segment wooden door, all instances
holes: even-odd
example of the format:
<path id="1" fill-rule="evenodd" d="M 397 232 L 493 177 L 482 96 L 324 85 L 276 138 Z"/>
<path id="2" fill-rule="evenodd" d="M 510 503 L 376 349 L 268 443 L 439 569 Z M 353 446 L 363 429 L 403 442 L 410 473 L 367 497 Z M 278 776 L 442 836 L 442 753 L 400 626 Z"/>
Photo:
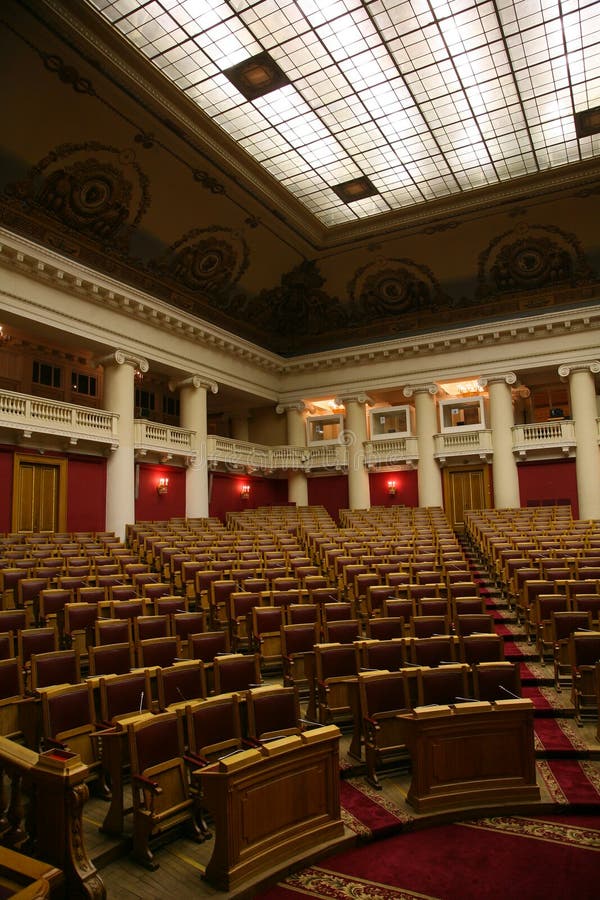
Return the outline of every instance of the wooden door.
<path id="1" fill-rule="evenodd" d="M 64 531 L 66 527 L 66 496 L 67 460 L 48 457 L 38 459 L 30 456 L 16 454 L 14 469 L 12 531 Z"/>
<path id="2" fill-rule="evenodd" d="M 490 508 L 491 502 L 489 466 L 479 466 L 477 467 L 463 467 L 454 469 L 450 468 L 444 469 L 444 493 L 445 511 L 452 527 L 459 531 L 464 530 L 464 514 L 466 510 Z"/>

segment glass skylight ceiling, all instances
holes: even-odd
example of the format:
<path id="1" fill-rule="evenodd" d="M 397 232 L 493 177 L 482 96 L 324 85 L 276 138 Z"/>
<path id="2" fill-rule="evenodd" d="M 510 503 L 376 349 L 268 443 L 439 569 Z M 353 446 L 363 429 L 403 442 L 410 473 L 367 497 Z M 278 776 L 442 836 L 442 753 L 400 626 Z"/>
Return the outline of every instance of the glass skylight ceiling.
<path id="1" fill-rule="evenodd" d="M 600 135 L 577 138 L 574 114 L 600 106 L 600 1 L 576 0 L 290 0 L 88 0 L 103 15 L 196 104 L 326 225 L 340 224 L 486 186 L 600 155 Z M 265 51 L 277 64 L 290 82 L 250 102 L 223 72 Z M 378 193 L 345 203 L 333 187 L 366 177 Z"/>

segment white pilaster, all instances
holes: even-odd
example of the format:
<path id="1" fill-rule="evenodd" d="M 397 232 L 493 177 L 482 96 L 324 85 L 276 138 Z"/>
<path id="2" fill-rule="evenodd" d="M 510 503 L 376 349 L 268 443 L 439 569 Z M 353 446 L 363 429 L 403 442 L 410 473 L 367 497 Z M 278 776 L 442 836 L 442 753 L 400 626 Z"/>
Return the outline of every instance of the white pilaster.
<path id="1" fill-rule="evenodd" d="M 354 509 L 370 509 L 370 492 L 369 475 L 364 463 L 364 444 L 367 439 L 366 406 L 374 403 L 367 394 L 362 393 L 351 396 L 341 397 L 335 400 L 337 404 L 343 404 L 346 410 L 345 431 L 344 437 L 348 452 L 348 474 L 349 508 Z"/>
<path id="2" fill-rule="evenodd" d="M 443 497 L 441 472 L 434 455 L 434 436 L 438 430 L 435 399 L 438 389 L 436 384 L 432 383 L 407 385 L 403 391 L 405 398 L 415 397 L 415 403 L 417 442 L 419 454 L 418 465 L 418 485 L 419 505 L 429 507 L 443 507 Z"/>
<path id="3" fill-rule="evenodd" d="M 301 447 L 306 446 L 306 432 L 304 416 L 305 404 L 301 401 L 286 403 L 277 404 L 276 410 L 277 414 L 286 413 L 287 444 L 292 446 Z M 306 474 L 301 471 L 288 471 L 288 500 L 298 506 L 308 506 L 308 482 Z"/>
<path id="4" fill-rule="evenodd" d="M 119 349 L 99 361 L 104 367 L 104 400 L 105 408 L 119 416 L 119 445 L 109 456 L 107 466 L 106 513 L 106 527 L 124 541 L 126 526 L 135 522 L 134 435 L 134 377 L 136 369 L 143 373 L 148 372 L 149 366 L 147 360 Z"/>
<path id="5" fill-rule="evenodd" d="M 171 390 L 179 389 L 180 403 L 180 416 L 181 426 L 193 432 L 192 445 L 193 454 L 190 458 L 186 474 L 186 518 L 206 518 L 209 514 L 208 471 L 207 462 L 207 391 L 216 394 L 219 386 L 215 383 L 203 380 L 202 376 L 196 374 L 177 382 L 171 382 L 169 386 Z"/>
<path id="6" fill-rule="evenodd" d="M 479 378 L 479 385 L 483 388 L 488 387 L 490 406 L 490 425 L 492 434 L 493 456 L 492 472 L 494 495 L 494 507 L 499 508 L 518 508 L 520 504 L 520 497 L 517 464 L 512 449 L 512 427 L 514 423 L 513 401 L 511 387 L 517 382 L 517 376 L 513 372 Z"/>
<path id="7" fill-rule="evenodd" d="M 576 442 L 576 468 L 579 514 L 581 519 L 600 519 L 600 448 L 598 442 L 598 432 L 597 419 L 598 411 L 594 376 L 600 372 L 600 362 L 596 360 L 586 362 L 561 365 L 557 371 L 560 376 L 569 380 L 571 406 Z"/>

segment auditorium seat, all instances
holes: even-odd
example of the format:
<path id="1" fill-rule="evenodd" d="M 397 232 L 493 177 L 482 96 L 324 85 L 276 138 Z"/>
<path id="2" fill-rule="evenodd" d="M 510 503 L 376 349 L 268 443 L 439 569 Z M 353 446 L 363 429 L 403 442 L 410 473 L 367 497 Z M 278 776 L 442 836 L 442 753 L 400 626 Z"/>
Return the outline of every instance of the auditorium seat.
<path id="1" fill-rule="evenodd" d="M 315 674 L 319 721 L 323 724 L 330 724 L 340 719 L 348 719 L 352 716 L 351 695 L 351 689 L 350 685 L 356 681 L 357 665 L 354 645 L 347 644 L 317 644 L 314 649 Z"/>
<path id="2" fill-rule="evenodd" d="M 186 732 L 190 751 L 198 760 L 200 765 L 243 748 L 241 718 L 238 695 L 235 693 L 210 697 L 203 701 L 186 705 L 185 712 Z"/>
<path id="3" fill-rule="evenodd" d="M 235 692 L 246 693 L 250 688 L 260 686 L 261 682 L 260 663 L 259 653 L 249 655 L 231 654 L 215 657 L 213 665 L 214 683 L 215 694 Z"/>
<path id="4" fill-rule="evenodd" d="M 414 665 L 436 667 L 456 660 L 456 639 L 449 635 L 435 635 L 430 637 L 412 638 L 408 643 L 408 653 L 411 661 Z"/>
<path id="5" fill-rule="evenodd" d="M 475 699 L 487 701 L 504 700 L 521 696 L 521 684 L 518 664 L 507 661 L 502 662 L 494 661 L 484 662 L 482 661 L 472 666 L 473 680 L 473 695 Z"/>
<path id="6" fill-rule="evenodd" d="M 204 665 L 200 660 L 179 661 L 170 666 L 163 666 L 156 671 L 158 707 L 160 711 L 176 708 L 207 696 L 207 689 Z"/>
<path id="7" fill-rule="evenodd" d="M 78 650 L 60 650 L 42 653 L 31 653 L 31 674 L 30 679 L 32 692 L 42 688 L 64 684 L 77 684 L 81 682 L 81 668 Z"/>
<path id="8" fill-rule="evenodd" d="M 145 711 L 152 712 L 152 695 L 149 676 L 147 672 L 128 672 L 123 674 L 111 674 L 100 677 L 98 681 L 98 688 L 100 720 L 97 724 L 101 727 L 108 727 L 114 724 L 115 720 L 137 715 Z"/>
<path id="9" fill-rule="evenodd" d="M 97 782 L 101 794 L 108 795 L 101 763 L 100 747 L 96 733 L 95 723 L 96 719 L 93 693 L 91 685 L 84 683 L 72 685 L 62 686 L 42 692 L 41 696 L 42 712 L 42 734 L 44 743 L 47 748 L 57 745 L 78 754 L 89 771 L 89 779 Z"/>
<path id="10" fill-rule="evenodd" d="M 21 736 L 21 724 L 18 712 L 25 697 L 25 692 L 22 667 L 20 661 L 16 656 L 6 659 L 0 659 L 0 734 L 7 738 L 13 739 Z"/>
<path id="11" fill-rule="evenodd" d="M 366 621 L 366 637 L 376 640 L 386 640 L 394 638 L 402 638 L 405 634 L 405 621 L 403 616 L 385 616 L 387 617 L 371 618 Z"/>
<path id="12" fill-rule="evenodd" d="M 90 676 L 97 676 L 113 674 L 126 674 L 134 667 L 134 646 L 131 641 L 118 643 L 108 643 L 97 646 L 90 646 L 88 659 Z"/>
<path id="13" fill-rule="evenodd" d="M 356 644 L 359 655 L 359 660 L 357 664 L 357 670 L 367 670 L 371 669 L 397 671 L 406 665 L 406 647 L 403 638 L 393 638 L 378 640 L 365 640 Z"/>
<path id="14" fill-rule="evenodd" d="M 314 658 L 314 645 L 318 642 L 319 632 L 318 623 L 314 622 L 289 624 L 283 625 L 281 629 L 281 641 L 284 685 L 296 686 L 302 693 L 309 687 L 306 668 L 306 660 L 307 656 Z"/>
<path id="15" fill-rule="evenodd" d="M 200 816 L 197 799 L 191 796 L 183 756 L 184 749 L 181 719 L 174 712 L 160 714 L 149 719 L 137 719 L 128 724 L 127 728 L 130 759 L 133 803 L 133 858 L 147 868 L 155 870 L 158 866 L 150 846 L 151 841 L 185 824 L 189 835 L 193 840 L 200 841 L 206 836 L 204 828 L 199 824 Z"/>
<path id="16" fill-rule="evenodd" d="M 583 725 L 585 721 L 593 720 L 598 718 L 598 704 L 597 665 L 600 661 L 600 631 L 594 632 L 574 632 L 569 638 L 569 657 L 572 670 L 572 697 L 575 708 L 575 717 L 578 725 Z"/>
<path id="17" fill-rule="evenodd" d="M 501 635 L 495 634 L 480 634 L 474 633 L 459 638 L 459 661 L 472 665 L 481 662 L 504 661 L 504 641 Z"/>
<path id="18" fill-rule="evenodd" d="M 390 759 L 406 761 L 409 757 L 401 735 L 401 727 L 397 716 L 410 712 L 411 704 L 407 689 L 407 684 L 404 674 L 400 672 L 370 672 L 358 674 L 358 683 L 362 729 L 364 737 L 365 757 L 367 769 L 367 780 L 377 789 L 382 789 L 377 774 L 377 768 Z"/>
<path id="19" fill-rule="evenodd" d="M 144 639 L 140 641 L 136 645 L 138 659 L 137 662 L 140 667 L 150 667 L 157 666 L 161 667 L 170 666 L 178 659 L 181 658 L 181 648 L 179 638 L 175 636 L 167 636 Z"/>
<path id="20" fill-rule="evenodd" d="M 417 670 L 418 702 L 420 706 L 435 704 L 455 704 L 469 698 L 468 675 L 469 668 L 463 664 L 443 665 L 434 668 L 421 668 Z"/>
<path id="21" fill-rule="evenodd" d="M 258 742 L 301 733 L 302 729 L 298 692 L 295 686 L 266 686 L 250 690 L 247 695 L 248 738 Z"/>

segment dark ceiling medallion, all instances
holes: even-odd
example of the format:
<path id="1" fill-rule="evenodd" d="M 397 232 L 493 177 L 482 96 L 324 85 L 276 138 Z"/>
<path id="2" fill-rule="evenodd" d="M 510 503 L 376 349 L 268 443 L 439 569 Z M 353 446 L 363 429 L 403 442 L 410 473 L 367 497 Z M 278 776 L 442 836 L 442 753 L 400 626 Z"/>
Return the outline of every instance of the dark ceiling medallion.
<path id="1" fill-rule="evenodd" d="M 227 69 L 223 73 L 248 101 L 256 99 L 290 84 L 289 79 L 267 52 L 262 52 Z"/>
<path id="2" fill-rule="evenodd" d="M 350 180 L 337 185 L 332 186 L 333 190 L 343 202 L 348 204 L 378 194 L 378 191 L 367 177 L 365 176 L 359 178 Z"/>
<path id="3" fill-rule="evenodd" d="M 575 114 L 575 124 L 577 137 L 580 138 L 591 136 L 600 132 L 600 105 L 593 108 L 579 112 Z"/>

